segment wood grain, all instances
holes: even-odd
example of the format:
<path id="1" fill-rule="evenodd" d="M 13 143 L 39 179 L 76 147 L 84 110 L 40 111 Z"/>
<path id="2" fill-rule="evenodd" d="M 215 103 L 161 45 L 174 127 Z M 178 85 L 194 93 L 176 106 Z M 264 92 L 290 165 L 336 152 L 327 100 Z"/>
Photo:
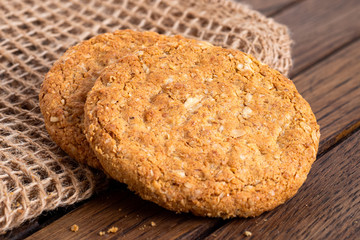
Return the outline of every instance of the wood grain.
<path id="1" fill-rule="evenodd" d="M 303 72 L 293 79 L 299 91 L 310 104 L 317 118 L 321 132 L 321 140 L 319 152 L 322 153 L 346 135 L 360 126 L 360 42 L 359 40 L 338 52 L 307 71 Z"/>
<path id="2" fill-rule="evenodd" d="M 356 0 L 348 0 L 344 1 L 334 0 L 308 0 L 300 3 L 291 8 L 287 9 L 274 17 L 274 19 L 288 26 L 292 34 L 295 44 L 293 50 L 294 67 L 291 72 L 291 76 L 297 74 L 302 70 L 312 65 L 316 62 L 330 54 L 335 50 L 345 45 L 355 39 L 360 37 L 360 1 Z"/>
<path id="3" fill-rule="evenodd" d="M 150 202 L 144 201 L 127 190 L 125 186 L 121 184 L 114 184 L 110 190 L 104 192 L 98 197 L 87 203 L 46 227 L 27 238 L 32 240 L 39 239 L 57 239 L 61 240 L 70 239 L 92 239 L 98 237 L 101 230 L 107 233 L 101 239 L 111 239 L 120 237 L 125 239 L 150 238 L 153 236 L 161 236 L 166 239 L 172 237 L 186 238 L 191 236 L 191 239 L 198 237 L 212 227 L 216 226 L 221 220 L 196 217 L 189 214 L 178 214 L 164 209 Z M 119 228 L 118 233 L 108 233 L 107 230 L 113 226 Z M 69 229 L 74 223 L 79 226 L 79 232 L 73 232 Z M 157 226 L 152 226 L 150 222 L 154 222 Z"/>
<path id="4" fill-rule="evenodd" d="M 252 239 L 356 239 L 356 236 L 360 236 L 360 160 L 360 146 L 359 142 L 360 136 L 360 129 L 349 138 L 327 153 L 315 162 L 306 182 L 301 188 L 296 196 L 284 205 L 270 212 L 264 214 L 256 218 L 250 219 L 239 219 L 235 220 L 211 234 L 207 239 L 238 239 L 245 238 L 244 233 L 246 230 L 252 232 Z"/>

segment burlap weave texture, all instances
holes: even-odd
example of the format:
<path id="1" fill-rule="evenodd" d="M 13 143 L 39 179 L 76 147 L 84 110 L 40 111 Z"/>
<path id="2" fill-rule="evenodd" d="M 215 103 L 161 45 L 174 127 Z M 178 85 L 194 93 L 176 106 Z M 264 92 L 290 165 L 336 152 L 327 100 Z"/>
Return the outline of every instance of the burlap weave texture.
<path id="1" fill-rule="evenodd" d="M 71 204 L 89 197 L 99 188 L 104 188 L 105 176 L 72 160 L 53 143 L 46 132 L 38 104 L 38 92 L 44 76 L 54 62 L 68 47 L 97 34 L 125 28 L 154 31 L 165 34 L 180 34 L 187 37 L 205 40 L 225 47 L 238 49 L 252 54 L 260 60 L 287 75 L 291 64 L 290 48 L 291 42 L 287 28 L 240 4 L 223 0 L 193 0 L 185 1 L 165 0 L 14 0 L 1 0 L 0 5 L 0 230 L 5 231 L 17 226 L 26 220 L 37 216 L 44 211 Z"/>

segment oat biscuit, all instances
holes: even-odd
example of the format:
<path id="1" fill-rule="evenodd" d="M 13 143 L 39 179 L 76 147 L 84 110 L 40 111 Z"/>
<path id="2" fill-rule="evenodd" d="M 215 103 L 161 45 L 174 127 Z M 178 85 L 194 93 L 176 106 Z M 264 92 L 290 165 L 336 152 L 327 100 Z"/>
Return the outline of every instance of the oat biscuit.
<path id="1" fill-rule="evenodd" d="M 45 125 L 52 139 L 66 152 L 73 158 L 82 163 L 86 163 L 91 166 L 96 168 L 100 167 L 99 163 L 88 144 L 83 133 L 83 109 L 87 93 L 91 88 L 103 68 L 110 64 L 115 62 L 125 55 L 141 48 L 151 46 L 162 41 L 177 41 L 180 37 L 168 37 L 151 32 L 139 32 L 128 30 L 123 30 L 112 33 L 102 34 L 68 49 L 64 55 L 55 63 L 46 76 L 42 85 L 39 97 L 41 110 L 44 117 Z"/>
<path id="2" fill-rule="evenodd" d="M 239 51 L 210 46 L 203 43 L 195 44 L 181 41 L 175 46 L 160 45 L 126 57 L 105 69 L 88 95 L 85 107 L 85 133 L 90 144 L 105 170 L 115 179 L 127 184 L 130 189 L 136 192 L 143 198 L 154 202 L 168 209 L 180 212 L 189 212 L 203 216 L 228 218 L 238 216 L 245 217 L 256 216 L 281 204 L 294 195 L 305 180 L 317 153 L 319 138 L 319 127 L 309 105 L 298 93 L 293 83 L 278 72 L 262 64 L 252 57 Z"/>

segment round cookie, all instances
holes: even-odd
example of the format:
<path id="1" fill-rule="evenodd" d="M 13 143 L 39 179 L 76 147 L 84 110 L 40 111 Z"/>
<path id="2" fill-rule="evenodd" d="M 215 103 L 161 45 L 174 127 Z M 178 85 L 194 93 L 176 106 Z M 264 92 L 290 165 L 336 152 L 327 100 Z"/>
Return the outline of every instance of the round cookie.
<path id="1" fill-rule="evenodd" d="M 203 216 L 228 218 L 237 216 L 244 217 L 256 216 L 281 204 L 294 195 L 303 183 L 316 157 L 320 134 L 316 119 L 309 105 L 297 91 L 293 83 L 278 72 L 261 63 L 250 56 L 239 51 L 180 42 L 177 46 L 167 48 L 160 46 L 146 49 L 139 53 L 124 58 L 105 69 L 88 95 L 85 107 L 85 131 L 87 139 L 104 168 L 111 177 L 127 184 L 130 189 L 137 192 L 142 198 L 152 201 L 168 209 L 179 212 L 190 212 Z"/>
<path id="2" fill-rule="evenodd" d="M 85 102 L 87 93 L 91 88 L 103 68 L 115 62 L 122 57 L 127 54 L 145 47 L 155 45 L 163 41 L 176 43 L 179 39 L 183 39 L 182 41 L 193 41 L 191 40 L 185 40 L 181 36 L 169 37 L 150 32 L 139 32 L 128 30 L 121 30 L 113 33 L 102 34 L 81 43 L 68 49 L 64 55 L 56 62 L 47 74 L 42 85 L 39 96 L 41 110 L 44 117 L 45 125 L 50 136 L 59 146 L 73 158 L 82 163 L 86 163 L 92 167 L 99 168 L 100 164 L 89 146 L 83 133 L 83 109 Z"/>

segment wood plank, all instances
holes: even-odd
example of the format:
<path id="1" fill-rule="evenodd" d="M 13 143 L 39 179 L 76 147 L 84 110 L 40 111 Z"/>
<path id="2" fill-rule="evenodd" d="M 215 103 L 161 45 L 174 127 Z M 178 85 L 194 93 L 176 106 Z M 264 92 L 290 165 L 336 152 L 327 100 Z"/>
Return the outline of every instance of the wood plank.
<path id="1" fill-rule="evenodd" d="M 273 0 L 269 1 L 259 0 L 234 0 L 248 5 L 254 9 L 259 11 L 265 15 L 267 16 L 272 15 L 296 3 L 300 2 L 300 0 Z"/>
<path id="2" fill-rule="evenodd" d="M 346 44 L 355 39 L 360 37 L 360 1 L 356 0 L 348 0 L 344 1 L 334 0 L 308 0 L 302 2 L 291 8 L 287 9 L 274 17 L 275 20 L 288 26 L 292 34 L 295 44 L 293 50 L 294 68 L 292 69 L 291 76 L 297 74 L 302 70 L 312 65 L 316 62 L 330 54 L 336 49 Z"/>
<path id="3" fill-rule="evenodd" d="M 358 41 L 343 49 L 307 71 L 303 72 L 294 79 L 295 84 L 304 97 L 309 101 L 319 121 L 322 135 L 319 152 L 324 152 L 332 145 L 338 141 L 350 132 L 360 126 L 360 41 Z M 299 230 L 297 221 L 303 217 L 302 215 L 294 221 L 290 219 L 301 206 L 296 208 L 299 202 L 307 204 L 311 202 L 313 209 L 307 211 L 307 216 L 309 223 L 314 220 L 319 212 L 315 214 L 309 214 L 315 209 L 322 209 L 322 203 L 318 195 L 312 200 L 313 195 L 307 195 L 314 191 L 308 188 L 315 184 L 323 184 L 323 188 L 327 188 L 328 179 L 323 177 L 323 171 L 330 175 L 343 168 L 341 160 L 346 159 L 344 156 L 335 159 L 331 162 L 324 163 L 325 159 L 333 154 L 332 151 L 316 161 L 307 181 L 298 194 L 290 201 L 271 212 L 264 214 L 257 218 L 247 220 L 241 219 L 230 223 L 226 226 L 215 232 L 211 238 L 218 237 L 228 237 L 241 236 L 245 230 L 259 232 L 258 236 L 266 239 L 281 236 L 285 239 L 302 238 L 311 238 L 318 239 L 324 236 L 321 235 L 313 237 L 311 229 Z M 338 215 L 322 219 L 320 223 L 316 223 L 319 227 L 327 221 L 337 221 Z M 359 130 L 352 144 L 359 148 Z M 329 229 L 323 231 L 318 230 L 317 234 L 324 234 L 327 230 L 326 234 L 330 234 Z M 332 202 L 331 204 L 339 204 L 345 199 L 339 198 L 336 203 Z M 348 179 L 348 181 L 356 181 L 359 175 L 359 171 L 354 179 Z M 309 235 L 304 234 L 306 230 L 309 231 Z M 352 229 L 351 223 L 347 226 Z M 359 203 L 359 197 L 355 200 Z M 343 187 L 339 185 L 338 190 Z M 309 225 L 302 225 L 303 228 Z M 360 153 L 358 148 L 356 153 Z M 330 182 L 338 181 L 335 179 Z M 336 147 L 337 150 L 342 147 Z M 339 229 L 335 231 L 343 231 Z"/>
<path id="4" fill-rule="evenodd" d="M 178 214 L 164 209 L 150 202 L 144 201 L 127 190 L 125 186 L 119 183 L 115 183 L 110 190 L 103 192 L 100 196 L 78 208 L 46 227 L 27 238 L 28 240 L 49 239 L 59 240 L 74 239 L 92 239 L 98 237 L 100 231 L 107 232 L 101 239 L 111 239 L 121 237 L 126 239 L 149 238 L 156 236 L 161 236 L 166 239 L 172 237 L 185 237 L 196 238 L 210 228 L 215 226 L 221 220 L 196 217 L 190 214 Z M 74 223 L 79 226 L 79 232 L 73 232 L 69 229 Z M 118 228 L 117 233 L 108 233 L 107 230 L 113 226 Z M 154 222 L 157 226 L 152 226 L 150 222 Z"/>
<path id="5" fill-rule="evenodd" d="M 323 152 L 349 133 L 360 126 L 360 41 L 357 41 L 333 55 L 317 65 L 294 78 L 294 82 L 299 91 L 310 104 L 316 116 L 320 126 L 321 138 L 319 153 Z"/>
<path id="6" fill-rule="evenodd" d="M 252 239 L 356 239 L 360 234 L 360 160 L 360 146 L 359 142 L 360 136 L 360 129 L 349 138 L 327 153 L 315 162 L 306 182 L 301 188 L 296 196 L 289 201 L 284 205 L 277 208 L 256 218 L 248 219 L 239 219 L 235 220 L 214 232 L 206 239 L 222 239 L 245 238 L 244 231 L 248 231 L 252 232 Z"/>

